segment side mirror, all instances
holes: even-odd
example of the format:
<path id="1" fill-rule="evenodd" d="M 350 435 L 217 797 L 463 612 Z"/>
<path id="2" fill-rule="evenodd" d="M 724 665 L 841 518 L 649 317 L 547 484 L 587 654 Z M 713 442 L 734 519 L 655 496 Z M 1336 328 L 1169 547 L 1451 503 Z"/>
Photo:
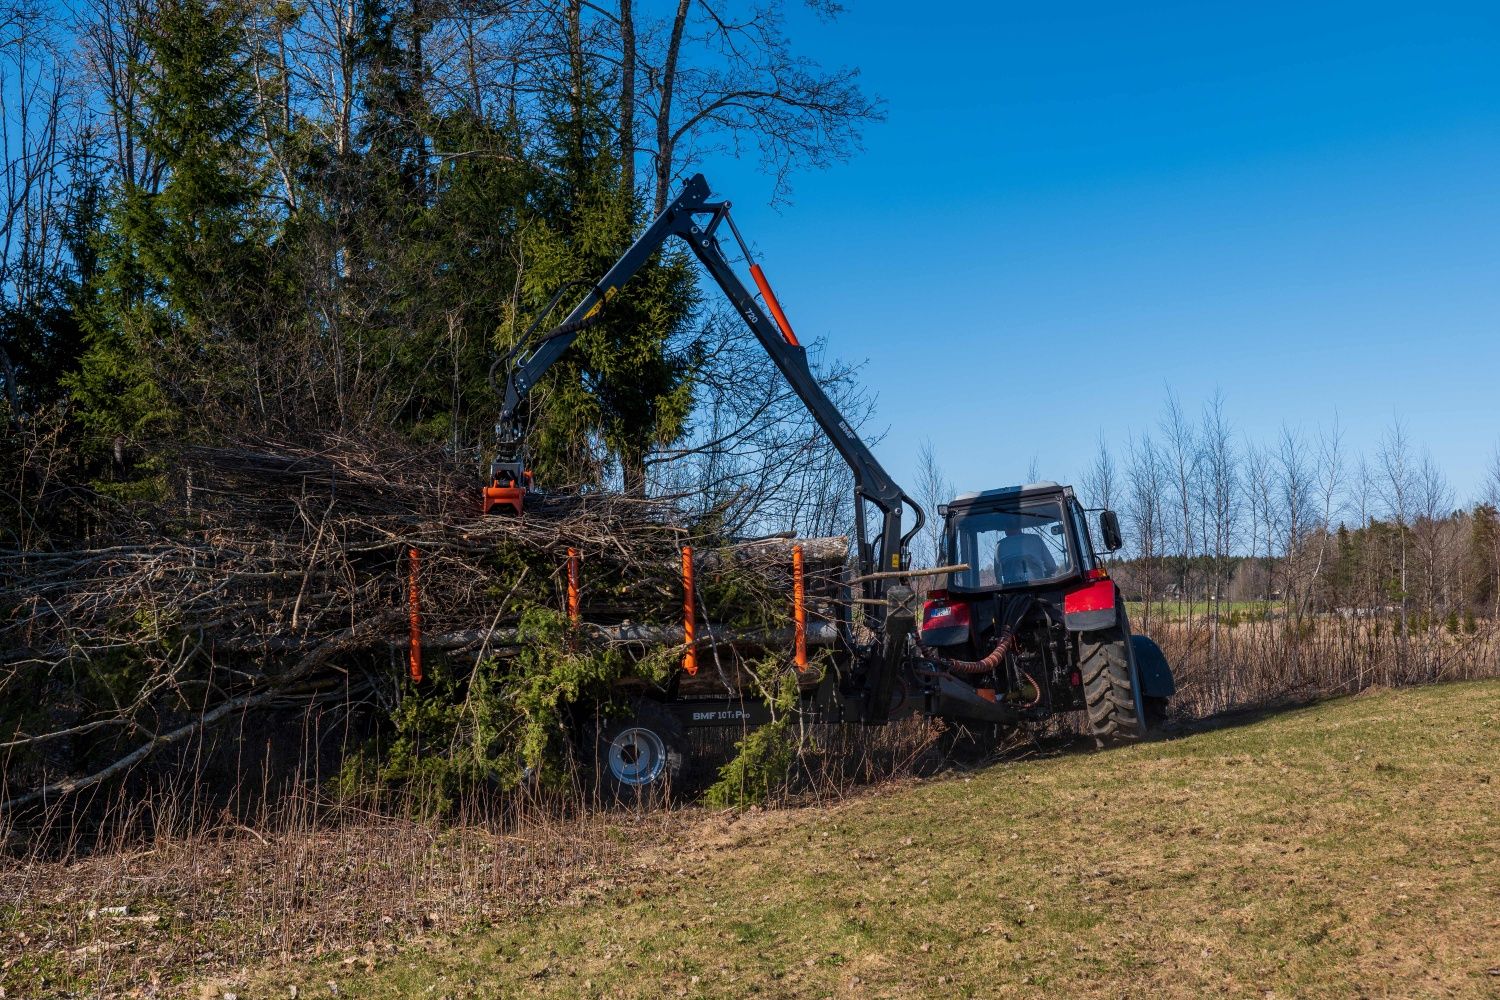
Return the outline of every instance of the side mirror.
<path id="1" fill-rule="evenodd" d="M 949 505 L 945 503 L 941 503 L 937 505 L 936 510 L 937 516 L 945 519 L 949 511 Z"/>
<path id="2" fill-rule="evenodd" d="M 1099 516 L 1099 520 L 1104 546 L 1107 551 L 1112 553 L 1117 551 L 1124 546 L 1117 514 L 1111 510 L 1103 510 Z"/>

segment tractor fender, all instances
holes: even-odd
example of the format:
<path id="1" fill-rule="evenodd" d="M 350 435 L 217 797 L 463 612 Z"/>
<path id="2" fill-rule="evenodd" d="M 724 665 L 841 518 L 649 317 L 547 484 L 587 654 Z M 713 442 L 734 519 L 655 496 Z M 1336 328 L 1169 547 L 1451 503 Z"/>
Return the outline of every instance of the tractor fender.
<path id="1" fill-rule="evenodd" d="M 1136 634 L 1130 637 L 1131 651 L 1136 663 L 1137 673 L 1142 690 L 1141 694 L 1146 697 L 1169 698 L 1176 693 L 1175 681 L 1165 656 L 1158 645 L 1148 636 Z"/>

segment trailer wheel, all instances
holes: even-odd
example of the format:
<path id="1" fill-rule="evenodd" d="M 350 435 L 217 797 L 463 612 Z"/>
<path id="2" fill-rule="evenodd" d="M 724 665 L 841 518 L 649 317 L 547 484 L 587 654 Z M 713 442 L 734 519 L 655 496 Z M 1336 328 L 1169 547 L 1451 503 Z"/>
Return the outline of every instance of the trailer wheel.
<path id="1" fill-rule="evenodd" d="M 1128 641 L 1116 631 L 1082 637 L 1079 651 L 1079 663 L 1091 731 L 1100 745 L 1107 741 L 1140 740 L 1150 729 L 1148 710 L 1140 690 L 1135 664 Z"/>
<path id="2" fill-rule="evenodd" d="M 649 701 L 635 702 L 632 714 L 608 721 L 599 729 L 596 740 L 596 773 L 600 790 L 608 801 L 631 804 L 653 797 L 668 794 L 681 774 L 684 760 L 682 730 L 676 719 L 660 705 Z"/>

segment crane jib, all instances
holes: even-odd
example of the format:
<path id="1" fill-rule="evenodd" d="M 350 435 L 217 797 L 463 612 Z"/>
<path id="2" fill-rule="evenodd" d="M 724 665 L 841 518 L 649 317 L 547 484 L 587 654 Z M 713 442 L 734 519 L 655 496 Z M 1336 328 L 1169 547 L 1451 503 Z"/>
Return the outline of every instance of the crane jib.
<path id="1" fill-rule="evenodd" d="M 907 547 L 926 519 L 923 511 L 892 479 L 811 373 L 805 353 L 769 282 L 731 218 L 729 201 L 709 203 L 710 187 L 701 173 L 688 180 L 681 194 L 651 224 L 555 329 L 543 335 L 534 350 L 510 372 L 497 430 L 498 439 L 490 489 L 509 487 L 524 492 L 530 484 L 522 451 L 523 440 L 515 418 L 520 404 L 531 388 L 588 325 L 600 318 L 617 292 L 674 235 L 687 244 L 738 312 L 853 473 L 857 506 L 867 500 L 881 510 L 884 517 L 876 540 L 860 540 L 861 564 L 873 541 L 883 566 L 900 569 L 907 565 Z M 725 223 L 742 252 L 770 316 L 766 314 L 725 257 L 715 232 Z M 903 511 L 910 505 L 917 523 L 902 533 Z M 872 568 L 862 564 L 862 575 Z"/>

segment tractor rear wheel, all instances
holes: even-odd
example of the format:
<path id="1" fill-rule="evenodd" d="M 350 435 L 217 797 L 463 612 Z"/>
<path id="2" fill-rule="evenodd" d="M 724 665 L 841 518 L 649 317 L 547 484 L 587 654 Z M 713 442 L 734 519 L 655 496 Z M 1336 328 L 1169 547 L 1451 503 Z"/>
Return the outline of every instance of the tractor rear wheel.
<path id="1" fill-rule="evenodd" d="M 1129 642 L 1117 631 L 1081 636 L 1079 655 L 1079 667 L 1083 682 L 1086 707 L 1091 731 L 1098 742 L 1138 740 L 1146 736 L 1150 728 L 1148 713 L 1141 692 Z"/>

